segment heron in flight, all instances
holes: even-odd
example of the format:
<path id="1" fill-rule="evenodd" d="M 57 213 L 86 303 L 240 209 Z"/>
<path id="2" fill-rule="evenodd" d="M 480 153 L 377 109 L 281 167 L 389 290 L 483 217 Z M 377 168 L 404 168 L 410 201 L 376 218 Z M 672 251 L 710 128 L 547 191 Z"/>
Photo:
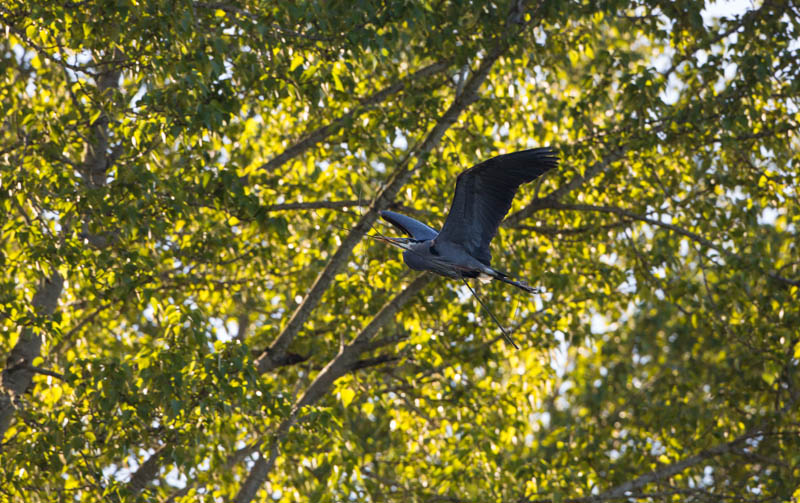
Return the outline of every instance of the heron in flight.
<path id="1" fill-rule="evenodd" d="M 537 148 L 497 156 L 467 169 L 457 177 L 456 186 L 450 210 L 440 232 L 410 217 L 390 211 L 381 211 L 381 217 L 410 237 L 380 237 L 378 238 L 404 250 L 403 260 L 411 269 L 432 272 L 452 279 L 461 279 L 496 322 L 509 342 L 517 348 L 502 326 L 474 292 L 467 281 L 468 278 L 493 278 L 532 293 L 538 291 L 526 283 L 512 279 L 506 274 L 492 267 L 489 245 L 494 237 L 501 222 L 509 210 L 519 186 L 532 181 L 557 165 L 558 157 L 551 148 Z"/>

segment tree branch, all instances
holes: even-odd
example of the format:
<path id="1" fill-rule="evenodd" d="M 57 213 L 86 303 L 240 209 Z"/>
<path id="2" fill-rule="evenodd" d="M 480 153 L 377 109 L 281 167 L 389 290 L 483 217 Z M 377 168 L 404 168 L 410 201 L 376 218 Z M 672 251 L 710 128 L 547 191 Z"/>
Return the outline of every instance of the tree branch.
<path id="1" fill-rule="evenodd" d="M 143 463 L 139 467 L 131 476 L 127 485 L 127 488 L 133 496 L 138 496 L 151 480 L 156 477 L 162 465 L 163 460 L 172 447 L 172 442 L 167 442 L 159 448 Z"/>
<path id="2" fill-rule="evenodd" d="M 27 368 L 35 373 L 48 376 L 53 377 L 62 381 L 65 381 L 65 377 L 63 374 L 53 371 L 36 366 L 29 364 L 28 363 Z"/>
<path id="3" fill-rule="evenodd" d="M 599 206 L 583 204 L 565 204 L 554 202 L 550 202 L 543 205 L 543 207 L 551 209 L 609 213 L 618 215 L 626 218 L 645 222 L 649 224 L 665 228 L 689 238 L 701 244 L 706 247 L 725 254 L 731 255 L 732 253 L 697 234 L 672 224 L 666 223 L 622 208 L 607 206 Z"/>
<path id="4" fill-rule="evenodd" d="M 308 293 L 292 315 L 287 324 L 271 345 L 256 361 L 257 370 L 261 373 L 270 372 L 281 361 L 291 342 L 308 319 L 340 269 L 346 264 L 353 249 L 356 245 L 369 230 L 377 217 L 378 211 L 389 206 L 391 201 L 415 172 L 424 166 L 430 153 L 440 142 L 444 134 L 456 121 L 462 112 L 478 99 L 478 90 L 487 77 L 492 66 L 506 49 L 506 44 L 499 44 L 484 59 L 478 69 L 465 85 L 462 94 L 456 99 L 442 116 L 418 148 L 401 162 L 384 188 L 377 196 L 369 209 L 344 239 L 338 249 L 318 276 Z M 417 160 L 413 167 L 409 167 L 414 156 Z"/>
<path id="5" fill-rule="evenodd" d="M 399 361 L 401 359 L 397 356 L 389 354 L 385 354 L 372 358 L 362 359 L 355 362 L 348 371 L 353 371 L 380 365 L 387 363 Z"/>
<path id="6" fill-rule="evenodd" d="M 687 458 L 659 468 L 655 470 L 603 492 L 594 499 L 588 501 L 599 501 L 623 497 L 628 493 L 641 489 L 650 483 L 666 479 L 675 475 L 707 459 L 732 452 L 736 447 L 758 434 L 758 431 L 746 433 L 729 442 L 712 447 Z"/>
<path id="7" fill-rule="evenodd" d="M 607 206 L 600 206 L 581 204 L 563 204 L 545 199 L 540 202 L 540 208 L 545 208 L 565 210 L 588 211 L 610 213 L 622 216 L 631 219 L 645 222 L 649 224 L 667 229 L 684 236 L 706 247 L 714 250 L 726 256 L 733 258 L 739 258 L 734 252 L 730 251 L 695 233 L 672 224 L 666 223 L 622 208 Z M 765 273 L 773 279 L 791 286 L 800 286 L 800 280 L 794 280 L 781 276 L 772 270 Z"/>
<path id="8" fill-rule="evenodd" d="M 294 203 L 287 203 L 268 205 L 263 208 L 269 212 L 279 211 L 302 210 L 325 209 L 341 209 L 351 207 L 361 207 L 369 205 L 369 201 L 361 200 L 347 200 L 343 201 L 314 201 Z"/>
<path id="9" fill-rule="evenodd" d="M 14 24 L 4 19 L 6 28 L 22 41 L 26 45 L 32 48 L 41 57 L 62 68 L 94 76 L 94 74 L 90 71 L 88 66 L 75 65 L 71 64 L 64 60 L 63 56 L 60 54 L 56 57 L 48 52 L 45 48 L 31 40 L 26 34 L 24 29 L 20 29 Z M 2 11 L 10 14 L 12 13 L 3 7 Z"/>
<path id="10" fill-rule="evenodd" d="M 446 130 L 455 123 L 462 111 L 478 99 L 478 90 L 487 77 L 493 65 L 508 48 L 506 40 L 502 39 L 482 61 L 479 67 L 415 153 L 417 160 L 413 168 L 409 169 L 410 155 L 396 170 L 369 210 L 352 230 L 318 278 L 311 290 L 293 315 L 289 323 L 270 348 L 257 362 L 260 373 L 267 371 L 275 353 L 285 351 L 291 341 L 316 305 L 338 269 L 345 263 L 352 249 L 376 218 L 378 210 L 386 207 L 415 171 L 424 165 L 430 153 L 440 142 Z M 234 503 L 249 503 L 272 469 L 277 459 L 281 442 L 296 421 L 300 411 L 305 407 L 316 403 L 330 388 L 334 382 L 356 363 L 357 359 L 380 328 L 391 319 L 400 307 L 432 280 L 431 275 L 420 275 L 402 292 L 382 308 L 372 320 L 318 375 L 295 405 L 289 417 L 282 422 L 271 442 L 267 459 L 260 457 L 253 466 L 235 499 Z"/>
<path id="11" fill-rule="evenodd" d="M 43 335 L 34 331 L 32 327 L 25 327 L 6 361 L 6 367 L 0 376 L 0 437 L 1 439 L 11 424 L 19 399 L 28 389 L 36 372 L 31 362 L 40 355 L 43 342 Z M 54 272 L 51 276 L 41 281 L 32 300 L 32 305 L 37 315 L 48 317 L 55 312 L 64 284 L 63 279 L 58 272 Z"/>
<path id="12" fill-rule="evenodd" d="M 422 273 L 400 293 L 387 303 L 350 343 L 340 349 L 339 354 L 319 373 L 300 399 L 295 403 L 290 414 L 279 426 L 270 443 L 268 458 L 261 456 L 254 464 L 233 503 L 249 503 L 254 498 L 257 491 L 273 467 L 279 454 L 280 445 L 292 426 L 296 423 L 303 408 L 315 404 L 328 392 L 336 380 L 359 365 L 359 355 L 369 348 L 369 344 L 374 336 L 409 300 L 415 296 L 434 279 L 434 275 Z"/>
<path id="13" fill-rule="evenodd" d="M 596 495 L 576 498 L 563 499 L 561 503 L 597 503 L 610 500 L 636 498 L 641 495 L 645 497 L 663 493 L 641 493 L 642 489 L 649 484 L 667 479 L 691 467 L 711 458 L 730 453 L 735 453 L 738 447 L 747 440 L 761 434 L 761 430 L 756 430 L 744 434 L 729 442 L 715 446 L 676 462 L 662 467 L 621 484 Z M 538 499 L 520 498 L 517 503 L 552 503 L 554 499 Z M 686 491 L 695 491 L 691 488 L 685 490 L 676 488 L 673 493 L 677 494 Z"/>
<path id="14" fill-rule="evenodd" d="M 544 198 L 537 198 L 532 201 L 524 208 L 508 216 L 504 221 L 504 225 L 514 226 L 531 217 L 537 211 L 544 208 L 552 208 L 552 205 L 574 190 L 582 186 L 587 182 L 599 174 L 607 170 L 611 164 L 621 159 L 626 151 L 626 148 L 622 146 L 617 146 L 606 153 L 604 157 L 586 169 L 584 175 L 579 175 L 575 177 L 567 183 L 552 191 Z"/>
<path id="15" fill-rule="evenodd" d="M 269 173 L 274 171 L 293 158 L 296 157 L 336 132 L 350 121 L 352 117 L 366 109 L 379 103 L 391 96 L 401 91 L 412 82 L 426 78 L 446 70 L 450 65 L 450 60 L 443 60 L 427 66 L 389 86 L 359 101 L 358 105 L 338 119 L 324 126 L 318 128 L 308 133 L 300 140 L 289 147 L 280 154 L 261 166 L 261 169 Z"/>
<path id="16" fill-rule="evenodd" d="M 516 229 L 525 230 L 550 237 L 558 235 L 574 235 L 600 231 L 605 230 L 622 227 L 631 223 L 632 219 L 622 219 L 613 223 L 596 226 L 588 225 L 572 228 L 561 228 L 553 226 L 532 226 L 520 224 L 513 227 Z"/>
<path id="17" fill-rule="evenodd" d="M 258 443 L 252 443 L 239 449 L 229 456 L 225 465 L 228 470 L 232 469 L 237 464 L 252 454 L 258 451 Z M 187 484 L 182 488 L 171 493 L 163 503 L 174 503 L 176 499 L 180 498 L 189 493 L 194 486 L 194 484 Z"/>

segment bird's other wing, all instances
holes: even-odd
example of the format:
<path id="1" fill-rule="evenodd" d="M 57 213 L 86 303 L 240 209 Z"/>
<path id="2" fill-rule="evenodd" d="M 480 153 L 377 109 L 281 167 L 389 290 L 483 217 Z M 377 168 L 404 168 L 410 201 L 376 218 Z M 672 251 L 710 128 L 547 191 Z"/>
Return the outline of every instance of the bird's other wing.
<path id="1" fill-rule="evenodd" d="M 537 148 L 498 156 L 478 164 L 463 172 L 458 177 L 450 211 L 440 232 L 437 241 L 445 240 L 460 244 L 465 247 L 470 254 L 486 265 L 490 265 L 491 258 L 489 243 L 496 234 L 499 225 L 509 210 L 518 187 L 535 179 L 558 164 L 558 157 L 551 148 Z"/>
<path id="2" fill-rule="evenodd" d="M 380 212 L 381 217 L 386 221 L 393 225 L 406 234 L 417 240 L 427 240 L 434 239 L 438 234 L 438 232 L 425 224 L 407 216 L 390 211 L 385 210 Z"/>

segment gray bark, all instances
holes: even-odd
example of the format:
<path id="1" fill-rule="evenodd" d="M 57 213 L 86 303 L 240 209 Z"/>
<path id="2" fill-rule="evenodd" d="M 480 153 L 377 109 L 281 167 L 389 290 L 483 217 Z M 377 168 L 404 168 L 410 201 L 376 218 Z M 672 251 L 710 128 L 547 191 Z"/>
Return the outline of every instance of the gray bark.
<path id="1" fill-rule="evenodd" d="M 44 334 L 29 327 L 23 327 L 19 339 L 6 360 L 6 365 L 0 378 L 0 439 L 10 426 L 16 410 L 20 403 L 20 398 L 29 388 L 36 370 L 32 365 L 33 360 L 40 356 Z M 105 174 L 116 156 L 109 153 L 108 117 L 104 113 L 91 126 L 90 140 L 86 144 L 82 165 L 84 180 L 88 187 L 95 187 L 105 185 Z M 56 271 L 48 278 L 42 279 L 32 300 L 32 305 L 37 315 L 48 317 L 55 312 L 64 284 L 63 278 Z M 96 80 L 98 93 L 102 94 L 119 85 L 120 71 L 112 66 L 109 70 L 98 75 Z"/>
<path id="2" fill-rule="evenodd" d="M 4 435 L 10 425 L 16 410 L 20 403 L 20 398 L 30 387 L 33 376 L 36 372 L 32 365 L 33 360 L 40 355 L 44 334 L 26 326 L 21 333 L 19 339 L 6 360 L 6 365 L 0 377 L 0 439 Z M 53 275 L 41 281 L 32 300 L 33 307 L 37 315 L 48 317 L 54 313 L 63 288 L 63 279 L 56 271 Z"/>

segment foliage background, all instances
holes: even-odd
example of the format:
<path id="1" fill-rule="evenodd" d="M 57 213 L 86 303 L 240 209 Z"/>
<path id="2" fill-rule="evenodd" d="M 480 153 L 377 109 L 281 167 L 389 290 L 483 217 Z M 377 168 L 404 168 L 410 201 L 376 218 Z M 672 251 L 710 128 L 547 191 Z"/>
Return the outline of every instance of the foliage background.
<path id="1" fill-rule="evenodd" d="M 0 90 L 1 308 L 2 352 L 0 497 L 5 501 L 631 501 L 783 501 L 800 498 L 798 246 L 798 121 L 800 9 L 790 1 L 708 6 L 701 1 L 579 2 L 526 1 L 462 2 L 442 0 L 211 2 L 144 0 L 8 1 L 1 8 Z M 513 351 L 456 282 L 407 271 L 397 252 L 366 238 L 380 209 L 392 208 L 440 226 L 458 172 L 490 155 L 549 144 L 561 150 L 562 167 L 522 191 L 493 245 L 495 265 L 546 289 L 545 295 L 527 297 L 498 283 L 479 290 L 523 348 Z"/>

